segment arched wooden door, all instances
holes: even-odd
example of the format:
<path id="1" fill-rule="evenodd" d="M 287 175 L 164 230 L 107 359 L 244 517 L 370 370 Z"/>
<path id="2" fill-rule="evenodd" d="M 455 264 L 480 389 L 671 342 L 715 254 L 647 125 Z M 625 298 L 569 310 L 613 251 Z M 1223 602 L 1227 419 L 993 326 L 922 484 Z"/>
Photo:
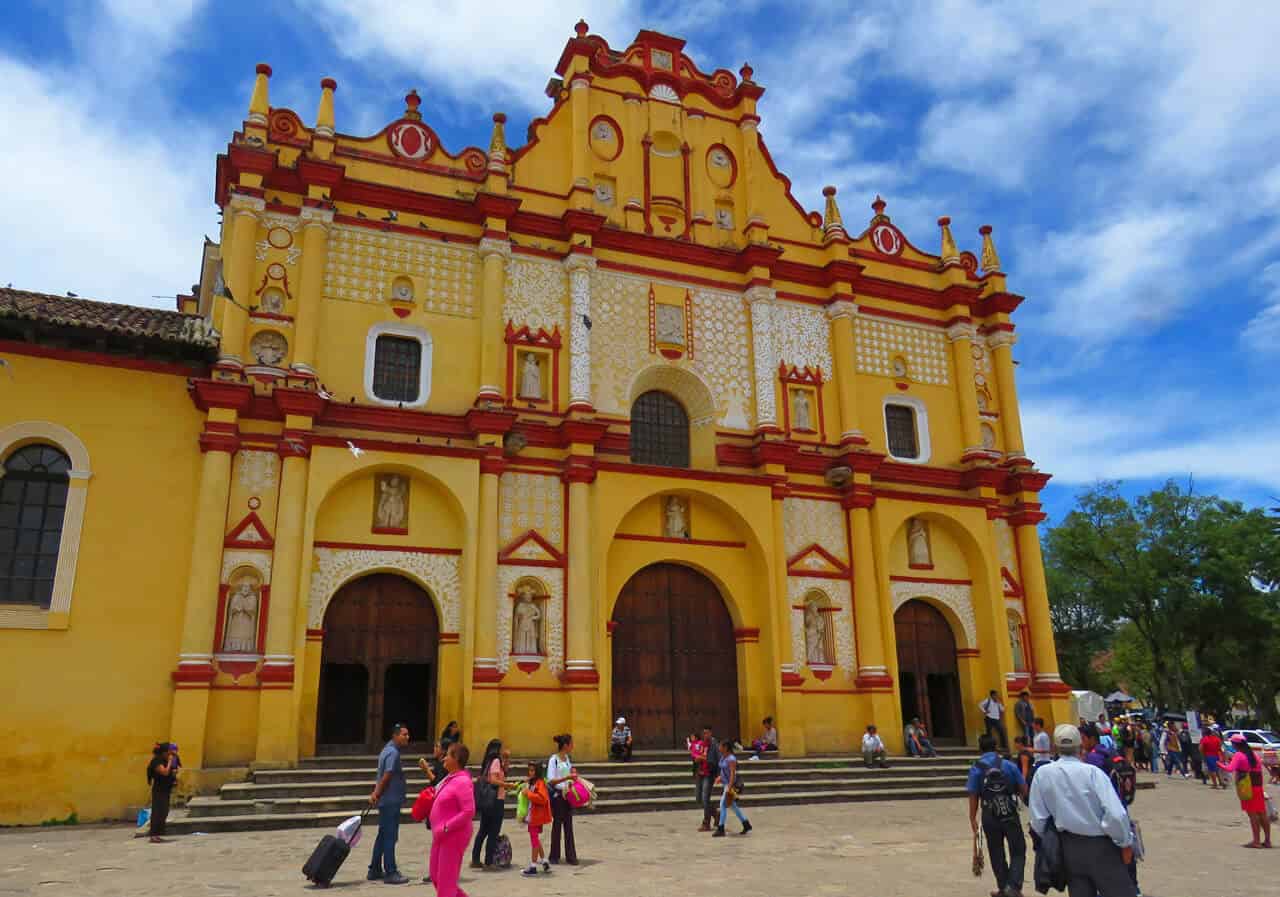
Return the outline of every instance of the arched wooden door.
<path id="1" fill-rule="evenodd" d="M 895 628 L 901 705 L 904 723 L 919 716 L 934 738 L 964 738 L 961 696 L 954 636 L 946 619 L 936 608 L 921 600 L 911 600 L 902 605 L 895 615 Z"/>
<path id="2" fill-rule="evenodd" d="M 655 564 L 636 573 L 623 588 L 613 613 L 612 658 L 612 703 L 614 716 L 626 716 L 637 747 L 664 748 L 683 746 L 686 735 L 711 724 L 716 734 L 739 737 L 736 649 L 732 620 L 715 585 L 697 571 L 674 564 Z"/>
<path id="3" fill-rule="evenodd" d="M 440 627 L 431 597 L 417 584 L 394 574 L 374 574 L 344 585 L 331 601 L 325 615 L 317 726 L 317 750 L 324 753 L 377 750 L 386 742 L 391 724 L 400 723 L 409 726 L 413 742 L 430 743 L 434 722 L 436 659 Z"/>

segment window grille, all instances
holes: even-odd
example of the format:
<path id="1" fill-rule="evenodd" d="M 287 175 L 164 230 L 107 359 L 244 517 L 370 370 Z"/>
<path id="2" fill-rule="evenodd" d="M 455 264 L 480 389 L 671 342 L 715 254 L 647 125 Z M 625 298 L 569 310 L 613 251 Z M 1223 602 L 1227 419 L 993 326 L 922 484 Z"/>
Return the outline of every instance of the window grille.
<path id="1" fill-rule="evenodd" d="M 51 445 L 33 444 L 19 449 L 6 460 L 4 477 L 0 481 L 0 602 L 36 605 L 48 610 L 51 601 L 68 491 L 70 461 L 66 454 Z"/>
<path id="2" fill-rule="evenodd" d="M 688 467 L 690 462 L 688 417 L 682 406 L 668 394 L 658 391 L 650 391 L 640 396 L 632 406 L 630 438 L 632 462 L 642 464 L 652 464 L 671 467 Z"/>
<path id="3" fill-rule="evenodd" d="M 907 406 L 890 404 L 885 406 L 885 421 L 889 454 L 896 458 L 913 459 L 919 457 L 919 450 L 915 410 Z"/>
<path id="4" fill-rule="evenodd" d="M 372 390 L 375 397 L 383 400 L 413 403 L 418 401 L 421 381 L 422 345 L 417 339 L 381 334 L 376 339 Z"/>

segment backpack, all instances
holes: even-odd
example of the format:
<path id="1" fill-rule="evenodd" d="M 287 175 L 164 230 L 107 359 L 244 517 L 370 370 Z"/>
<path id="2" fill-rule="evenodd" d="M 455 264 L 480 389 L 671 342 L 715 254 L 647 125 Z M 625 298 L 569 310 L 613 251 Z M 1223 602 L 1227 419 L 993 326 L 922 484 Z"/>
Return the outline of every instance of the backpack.
<path id="1" fill-rule="evenodd" d="M 1117 756 L 1112 763 L 1108 775 L 1112 785 L 1123 804 L 1127 807 L 1131 805 L 1136 797 L 1137 777 L 1135 768 L 1122 756 Z"/>
<path id="2" fill-rule="evenodd" d="M 988 766 L 979 761 L 975 764 L 982 772 L 979 796 L 984 812 L 990 813 L 995 819 L 1003 821 L 1017 818 L 1018 812 L 1015 792 L 1012 781 L 1004 769 L 1002 760 L 998 759 L 994 766 Z"/>
<path id="3" fill-rule="evenodd" d="M 509 838 L 505 835 L 500 834 L 497 838 L 493 853 L 494 858 L 493 862 L 496 867 L 503 868 L 509 868 L 512 863 L 512 847 Z"/>

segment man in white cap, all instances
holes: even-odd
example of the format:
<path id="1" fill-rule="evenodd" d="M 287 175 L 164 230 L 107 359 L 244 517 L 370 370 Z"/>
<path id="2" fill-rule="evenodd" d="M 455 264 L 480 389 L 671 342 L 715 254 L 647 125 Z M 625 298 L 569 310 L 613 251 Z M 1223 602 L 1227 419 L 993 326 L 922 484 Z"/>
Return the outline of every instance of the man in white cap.
<path id="1" fill-rule="evenodd" d="M 1051 819 L 1061 836 L 1064 863 L 1067 871 L 1069 897 L 1136 897 L 1137 890 L 1126 868 L 1132 861 L 1133 835 L 1128 815 L 1105 773 L 1079 759 L 1082 741 L 1078 727 L 1060 724 L 1054 731 L 1054 743 L 1061 760 L 1039 767 L 1032 781 L 1029 804 L 1031 827 L 1039 835 L 1044 833 Z"/>
<path id="2" fill-rule="evenodd" d="M 610 750 L 613 759 L 628 762 L 632 755 L 632 734 L 630 729 L 626 724 L 625 718 L 620 716 L 616 720 L 610 736 L 611 746 Z"/>

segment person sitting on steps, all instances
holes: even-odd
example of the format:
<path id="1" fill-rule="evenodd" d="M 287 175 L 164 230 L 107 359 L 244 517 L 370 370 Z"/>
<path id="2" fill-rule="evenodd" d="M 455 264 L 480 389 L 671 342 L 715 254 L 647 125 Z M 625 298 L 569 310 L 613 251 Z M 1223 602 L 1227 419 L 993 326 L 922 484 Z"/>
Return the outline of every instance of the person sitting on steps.
<path id="1" fill-rule="evenodd" d="M 778 733 L 771 715 L 762 720 L 762 734 L 752 742 L 753 759 L 759 759 L 765 752 L 778 752 Z"/>
<path id="2" fill-rule="evenodd" d="M 883 741 L 877 733 L 877 727 L 873 724 L 866 727 L 866 732 L 862 738 L 862 754 L 865 768 L 888 768 L 886 751 Z"/>
<path id="3" fill-rule="evenodd" d="M 631 729 L 627 726 L 625 717 L 620 716 L 616 720 L 610 735 L 610 754 L 612 759 L 628 763 L 632 757 L 633 739 Z"/>
<path id="4" fill-rule="evenodd" d="M 904 730 L 904 739 L 907 749 L 908 755 L 914 757 L 936 757 L 937 753 L 927 736 L 927 732 L 919 717 L 914 717 Z"/>

